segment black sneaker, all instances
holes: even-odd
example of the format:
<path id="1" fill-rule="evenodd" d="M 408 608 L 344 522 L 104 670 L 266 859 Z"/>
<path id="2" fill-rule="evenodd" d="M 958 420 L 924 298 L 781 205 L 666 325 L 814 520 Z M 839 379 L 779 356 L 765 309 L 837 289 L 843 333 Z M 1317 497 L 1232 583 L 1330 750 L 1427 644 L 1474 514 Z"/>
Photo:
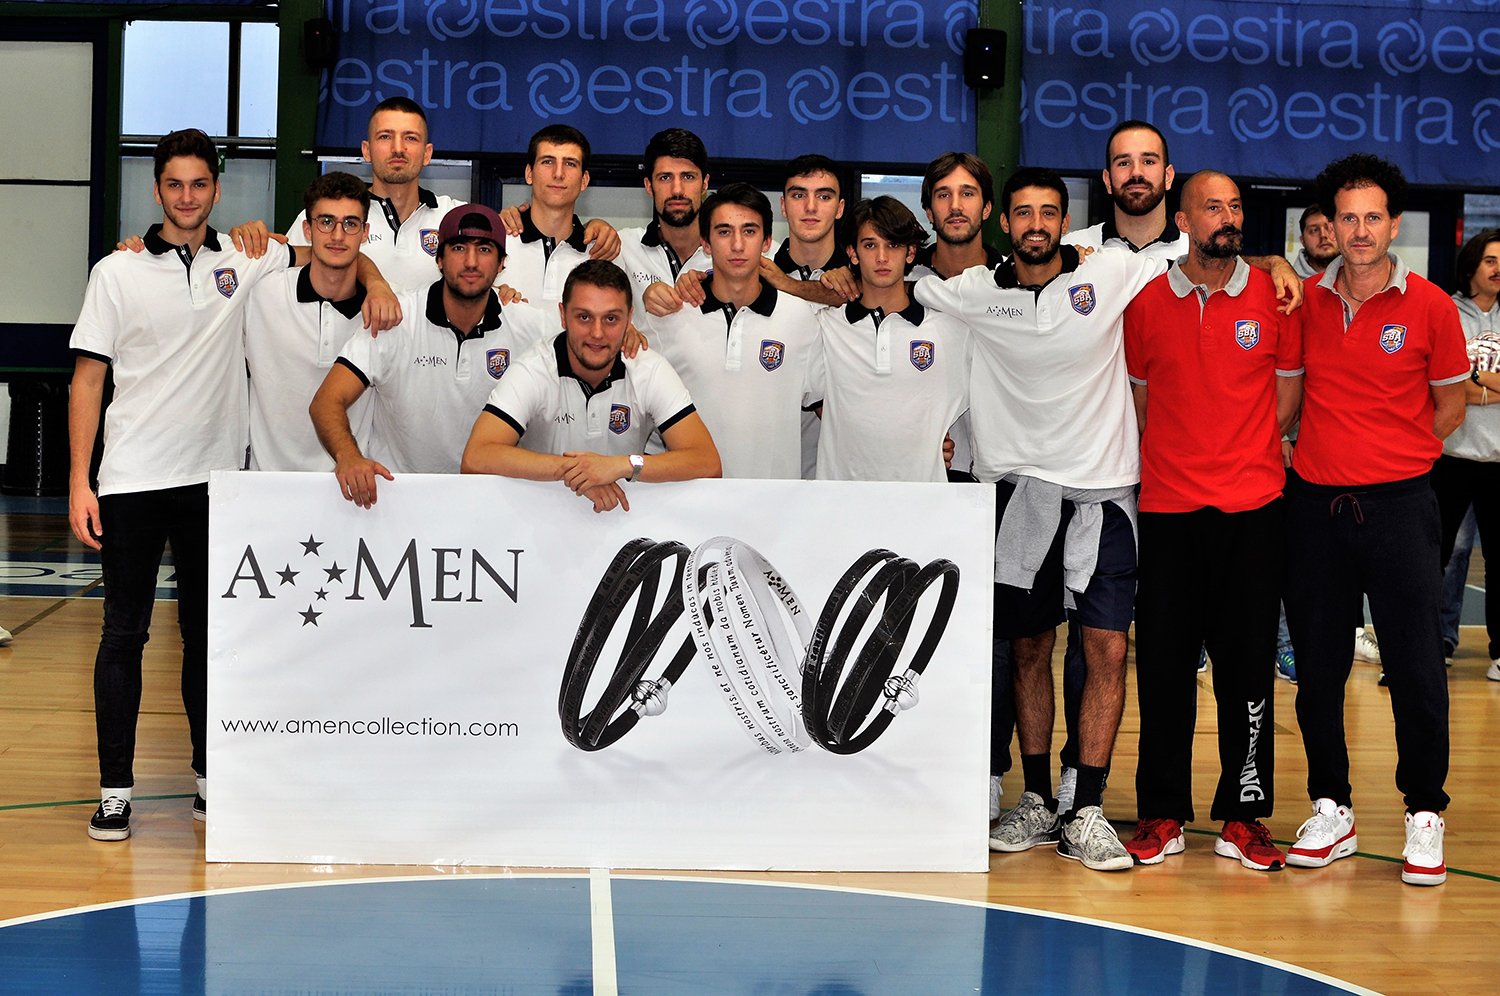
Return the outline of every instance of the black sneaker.
<path id="1" fill-rule="evenodd" d="M 124 840 L 130 836 L 130 802 L 117 796 L 104 798 L 89 822 L 88 834 L 92 839 L 107 841 Z"/>
<path id="2" fill-rule="evenodd" d="M 195 794 L 192 806 L 192 812 L 194 820 L 202 822 L 206 820 L 206 800 L 201 795 Z"/>

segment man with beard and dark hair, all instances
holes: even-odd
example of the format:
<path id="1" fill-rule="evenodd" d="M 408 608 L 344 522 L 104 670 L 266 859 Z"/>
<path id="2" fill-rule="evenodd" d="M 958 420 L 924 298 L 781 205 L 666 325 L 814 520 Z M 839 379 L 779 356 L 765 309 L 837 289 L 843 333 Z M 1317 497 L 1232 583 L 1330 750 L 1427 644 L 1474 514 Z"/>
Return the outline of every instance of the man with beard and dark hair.
<path id="1" fill-rule="evenodd" d="M 1014 241 L 1015 255 L 992 271 L 974 266 L 945 281 L 931 276 L 918 281 L 915 294 L 923 305 L 961 318 L 971 331 L 970 409 L 976 477 L 997 487 L 994 637 L 1010 643 L 1014 661 L 1014 695 L 1026 792 L 990 835 L 992 850 L 1017 851 L 1056 841 L 1059 853 L 1096 870 L 1123 870 L 1133 863 L 1102 813 L 1103 783 L 1124 705 L 1126 634 L 1131 622 L 1135 590 L 1135 488 L 1140 479 L 1139 434 L 1125 366 L 1122 319 L 1131 298 L 1168 267 L 1165 260 L 1106 246 L 1084 259 L 1075 247 L 1063 245 L 1068 199 L 1066 184 L 1052 169 L 1022 168 L 1013 174 L 1001 192 L 1002 226 Z M 1073 807 L 1060 822 L 1051 793 L 1051 737 L 1054 715 L 1051 659 L 1057 625 L 1070 616 L 1080 622 L 1088 673 L 1080 704 L 1078 781 Z M 1254 264 L 1274 268 L 1277 287 L 1295 303 L 1299 285 L 1285 260 L 1275 257 Z"/>
<path id="2" fill-rule="evenodd" d="M 498 215 L 481 204 L 457 206 L 443 218 L 439 228 L 437 262 L 441 277 L 426 289 L 401 295 L 403 321 L 381 336 L 357 335 L 347 342 L 308 407 L 318 438 L 335 463 L 334 471 L 344 497 L 367 509 L 376 502 L 376 477 L 393 480 L 393 473 L 458 473 L 470 431 L 494 385 L 503 376 L 513 358 L 557 327 L 557 315 L 548 320 L 540 309 L 519 302 L 501 306 L 493 286 L 505 259 L 505 234 Z M 369 455 L 363 454 L 351 431 L 348 410 L 368 389 L 374 392 Z"/>
<path id="3" fill-rule="evenodd" d="M 1243 211 L 1238 187 L 1225 174 L 1204 170 L 1187 179 L 1175 222 L 1191 239 L 1193 250 L 1140 292 L 1125 311 L 1125 353 L 1141 436 L 1138 590 L 1136 600 L 1136 660 L 1141 729 L 1137 772 L 1138 830 L 1125 847 L 1139 864 L 1154 864 L 1184 850 L 1183 824 L 1193 821 L 1192 752 L 1197 700 L 1196 665 L 1203 646 L 1212 654 L 1221 773 L 1210 817 L 1225 824 L 1214 851 L 1259 871 L 1279 869 L 1286 863 L 1262 822 L 1273 809 L 1273 661 L 1283 565 L 1281 436 L 1295 416 L 1302 396 L 1300 323 L 1280 313 L 1272 279 L 1241 260 Z"/>
<path id="4" fill-rule="evenodd" d="M 710 269 L 709 257 L 701 243 L 697 215 L 709 185 L 708 156 L 702 139 L 685 128 L 670 128 L 652 135 L 643 155 L 644 186 L 653 203 L 654 220 L 647 227 L 620 230 L 620 254 L 616 261 L 630 278 L 636 294 L 643 294 L 652 284 L 660 282 L 671 288 L 682 273 Z"/>
<path id="5" fill-rule="evenodd" d="M 1106 142 L 1106 164 L 1102 174 L 1104 184 L 1115 204 L 1112 218 L 1094 226 L 1071 233 L 1065 240 L 1071 244 L 1096 248 L 1106 245 L 1114 245 L 1172 260 L 1188 253 L 1191 247 L 1189 239 L 1167 217 L 1165 198 L 1175 178 L 1165 138 L 1155 126 L 1141 120 L 1127 120 L 1114 127 Z"/>
<path id="6" fill-rule="evenodd" d="M 1297 274 L 1304 279 L 1323 272 L 1338 254 L 1332 222 L 1319 205 L 1314 204 L 1305 209 L 1299 219 L 1300 241 L 1301 245 L 1296 254 L 1290 261 Z"/>
<path id="7" fill-rule="evenodd" d="M 1408 185 L 1399 168 L 1371 154 L 1356 153 L 1331 163 L 1316 180 L 1317 203 L 1331 209 L 1339 255 L 1321 276 L 1307 277 L 1303 343 L 1307 378 L 1300 433 L 1286 487 L 1287 617 L 1298 653 L 1299 683 L 1296 706 L 1308 764 L 1308 792 L 1314 808 L 1288 852 L 1288 864 L 1319 868 L 1357 851 L 1343 701 L 1354 654 L 1347 623 L 1363 592 L 1368 598 L 1389 686 L 1398 759 L 1394 778 L 1406 804 L 1403 882 L 1419 886 L 1445 882 L 1442 812 L 1450 800 L 1444 788 L 1449 762 L 1448 685 L 1442 656 L 1440 514 L 1430 474 L 1447 438 L 1465 419 L 1466 384 L 1472 371 L 1455 302 L 1389 250 L 1400 229 Z"/>

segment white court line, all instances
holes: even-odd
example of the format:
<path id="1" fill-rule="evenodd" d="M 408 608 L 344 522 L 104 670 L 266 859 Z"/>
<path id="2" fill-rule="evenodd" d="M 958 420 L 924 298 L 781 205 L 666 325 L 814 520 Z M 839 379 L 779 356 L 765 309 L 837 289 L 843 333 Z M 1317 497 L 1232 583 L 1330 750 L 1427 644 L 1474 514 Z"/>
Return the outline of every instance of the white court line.
<path id="1" fill-rule="evenodd" d="M 617 972 L 611 891 L 609 870 L 605 868 L 590 869 L 590 912 L 592 939 L 592 965 L 594 988 L 594 996 L 618 996 Z"/>

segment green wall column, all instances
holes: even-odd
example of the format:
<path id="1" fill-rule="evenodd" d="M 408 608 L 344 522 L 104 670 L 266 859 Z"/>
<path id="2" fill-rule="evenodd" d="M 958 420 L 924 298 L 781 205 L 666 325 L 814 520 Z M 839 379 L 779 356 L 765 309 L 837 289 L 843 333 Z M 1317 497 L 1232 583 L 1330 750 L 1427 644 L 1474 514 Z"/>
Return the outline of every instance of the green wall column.
<path id="1" fill-rule="evenodd" d="M 980 0 L 979 26 L 1007 31 L 1006 68 L 1003 87 L 979 92 L 977 99 L 977 153 L 993 171 L 997 197 L 1000 188 L 1019 163 L 1021 79 L 1023 12 L 1021 0 Z M 1009 240 L 1000 229 L 998 204 L 984 230 L 984 240 L 1008 253 L 1010 249 Z"/>
<path id="2" fill-rule="evenodd" d="M 303 154 L 313 148 L 317 115 L 320 73 L 308 69 L 303 50 L 303 25 L 306 20 L 325 16 L 322 0 L 279 0 L 280 43 L 277 121 L 275 223 L 276 231 L 285 231 L 302 208 L 302 194 L 320 171 L 316 158 Z"/>

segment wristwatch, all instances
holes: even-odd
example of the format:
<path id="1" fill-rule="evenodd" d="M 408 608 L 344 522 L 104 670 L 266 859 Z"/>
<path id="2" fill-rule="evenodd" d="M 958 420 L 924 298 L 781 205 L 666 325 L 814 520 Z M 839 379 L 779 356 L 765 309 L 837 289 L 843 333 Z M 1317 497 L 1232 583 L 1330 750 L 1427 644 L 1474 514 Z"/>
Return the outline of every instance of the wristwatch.
<path id="1" fill-rule="evenodd" d="M 633 471 L 628 479 L 629 482 L 635 482 L 639 479 L 644 467 L 644 456 L 641 454 L 629 454 L 628 459 Z"/>

